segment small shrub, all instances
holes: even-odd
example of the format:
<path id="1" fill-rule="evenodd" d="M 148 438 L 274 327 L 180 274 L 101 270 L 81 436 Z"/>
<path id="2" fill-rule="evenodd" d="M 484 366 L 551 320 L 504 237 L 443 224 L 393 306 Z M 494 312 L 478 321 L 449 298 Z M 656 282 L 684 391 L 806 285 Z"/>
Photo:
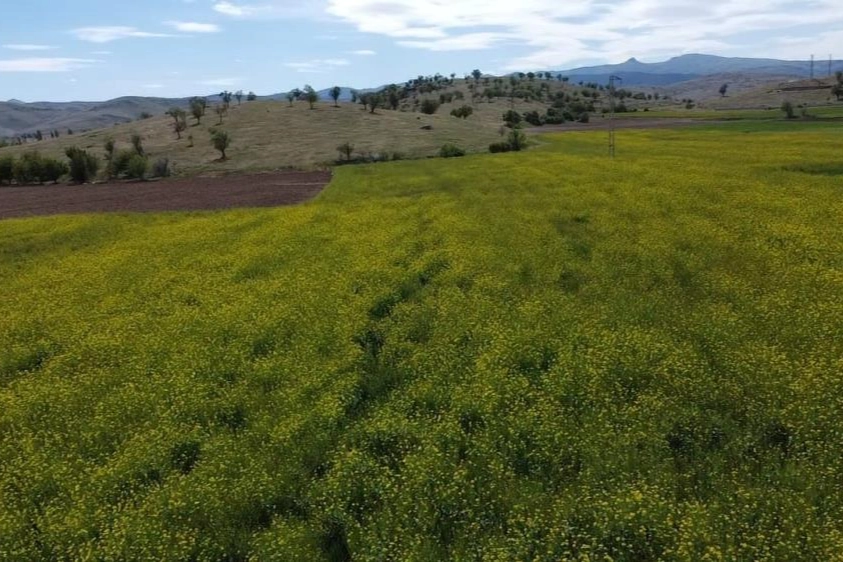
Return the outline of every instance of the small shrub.
<path id="1" fill-rule="evenodd" d="M 439 155 L 444 158 L 462 157 L 466 154 L 465 150 L 453 144 L 448 143 L 442 146 L 440 150 Z"/>
<path id="2" fill-rule="evenodd" d="M 496 143 L 492 143 L 489 147 L 490 153 L 499 153 L 508 152 L 512 150 L 508 142 L 498 142 Z"/>
<path id="3" fill-rule="evenodd" d="M 585 112 L 583 112 L 579 117 L 578 121 L 581 123 L 589 123 L 590 119 L 590 117 L 589 113 Z"/>
<path id="4" fill-rule="evenodd" d="M 94 179 L 99 168 L 99 163 L 94 156 L 77 147 L 69 147 L 65 152 L 70 162 L 69 171 L 72 180 L 77 183 L 85 183 Z"/>
<path id="5" fill-rule="evenodd" d="M 440 106 L 439 100 L 430 99 L 426 99 L 421 102 L 420 109 L 422 113 L 429 115 L 435 114 L 438 110 Z"/>
<path id="6" fill-rule="evenodd" d="M 142 137 L 136 133 L 131 136 L 131 143 L 137 155 L 144 156 L 144 149 L 142 143 Z"/>
<path id="7" fill-rule="evenodd" d="M 117 152 L 112 156 L 108 164 L 107 174 L 109 178 L 118 178 L 127 174 L 128 170 L 129 164 L 133 157 L 137 155 L 135 151 L 131 149 L 125 149 Z"/>
<path id="8" fill-rule="evenodd" d="M 169 159 L 165 158 L 159 158 L 152 166 L 152 177 L 164 178 L 169 177 L 171 174 Z"/>

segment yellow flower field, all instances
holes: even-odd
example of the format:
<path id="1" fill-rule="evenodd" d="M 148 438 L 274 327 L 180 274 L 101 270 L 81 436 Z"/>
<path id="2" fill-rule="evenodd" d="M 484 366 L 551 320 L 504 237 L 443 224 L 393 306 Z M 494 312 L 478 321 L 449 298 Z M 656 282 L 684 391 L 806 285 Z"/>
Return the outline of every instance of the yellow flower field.
<path id="1" fill-rule="evenodd" d="M 0 221 L 0 560 L 368 561 L 753 560 L 833 560 L 843 551 L 843 131 L 839 127 L 775 125 L 754 131 L 708 128 L 619 132 L 618 160 L 607 160 L 603 133 L 543 137 L 539 147 L 520 153 L 339 168 L 331 185 L 314 202 L 291 208 L 172 214 L 70 216 Z"/>

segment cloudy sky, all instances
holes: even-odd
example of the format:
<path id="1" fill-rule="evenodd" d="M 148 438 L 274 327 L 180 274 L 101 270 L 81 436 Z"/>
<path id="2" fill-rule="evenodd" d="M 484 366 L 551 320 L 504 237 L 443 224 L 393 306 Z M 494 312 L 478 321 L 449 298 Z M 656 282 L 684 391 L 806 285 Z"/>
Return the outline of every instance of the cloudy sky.
<path id="1" fill-rule="evenodd" d="M 465 74 L 476 68 L 492 73 L 564 68 L 623 61 L 633 56 L 647 63 L 686 53 L 806 59 L 813 53 L 821 59 L 838 50 L 836 58 L 843 58 L 843 8 L 829 0 L 664 0 L 82 0 L 28 0 L 7 5 L 0 23 L 0 99 L 45 100 L 101 100 L 123 95 L 183 96 L 237 88 L 268 95 L 308 83 L 319 89 L 335 85 L 363 87 L 403 81 L 418 74 Z"/>

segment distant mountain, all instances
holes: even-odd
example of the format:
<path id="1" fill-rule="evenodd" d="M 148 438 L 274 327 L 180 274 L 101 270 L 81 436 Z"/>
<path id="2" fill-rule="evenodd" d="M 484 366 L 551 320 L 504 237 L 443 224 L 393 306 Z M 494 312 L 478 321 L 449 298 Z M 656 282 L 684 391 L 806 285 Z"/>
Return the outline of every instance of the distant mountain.
<path id="1" fill-rule="evenodd" d="M 806 77 L 810 76 L 810 61 L 792 61 L 758 58 L 733 58 L 699 54 L 687 54 L 656 63 L 643 63 L 632 57 L 624 63 L 571 69 L 556 72 L 569 76 L 601 76 L 616 75 L 622 77 L 627 84 L 626 75 L 633 76 L 640 84 L 645 75 L 684 75 L 686 80 L 708 75 L 728 73 L 740 73 L 765 74 L 783 76 Z M 828 72 L 828 61 L 817 60 L 814 67 L 815 76 L 825 76 Z M 843 69 L 843 61 L 837 60 L 832 62 L 832 72 Z M 662 81 L 661 85 L 669 83 Z M 654 76 L 653 80 L 660 80 Z"/>
<path id="2" fill-rule="evenodd" d="M 48 102 L 25 103 L 15 100 L 0 103 L 0 137 L 11 137 L 40 130 L 45 134 L 52 130 L 58 130 L 63 134 L 69 129 L 76 131 L 107 127 L 120 123 L 126 123 L 140 118 L 145 114 L 160 115 L 173 106 L 187 107 L 187 99 L 154 98 L 142 97 L 122 97 L 104 102 L 68 102 L 64 103 Z"/>

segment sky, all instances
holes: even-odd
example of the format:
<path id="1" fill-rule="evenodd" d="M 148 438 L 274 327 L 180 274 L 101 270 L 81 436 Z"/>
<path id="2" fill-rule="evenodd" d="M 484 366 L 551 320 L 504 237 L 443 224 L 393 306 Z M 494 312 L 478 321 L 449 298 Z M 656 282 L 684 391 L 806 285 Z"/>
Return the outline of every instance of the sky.
<path id="1" fill-rule="evenodd" d="M 576 0 L 9 0 L 0 23 L 0 100 L 44 101 L 103 100 L 125 95 L 177 97 L 241 89 L 267 95 L 310 84 L 318 90 L 336 85 L 366 88 L 436 73 L 464 75 L 476 68 L 491 74 L 536 70 L 561 70 L 586 65 L 622 62 L 634 56 L 642 62 L 657 62 L 680 54 L 693 53 L 806 60 L 813 53 L 821 60 L 843 49 L 843 8 L 830 0 Z"/>

